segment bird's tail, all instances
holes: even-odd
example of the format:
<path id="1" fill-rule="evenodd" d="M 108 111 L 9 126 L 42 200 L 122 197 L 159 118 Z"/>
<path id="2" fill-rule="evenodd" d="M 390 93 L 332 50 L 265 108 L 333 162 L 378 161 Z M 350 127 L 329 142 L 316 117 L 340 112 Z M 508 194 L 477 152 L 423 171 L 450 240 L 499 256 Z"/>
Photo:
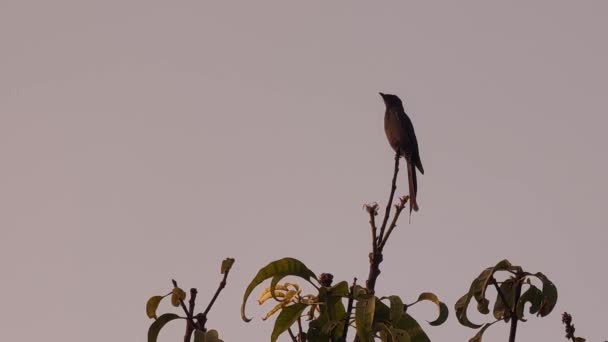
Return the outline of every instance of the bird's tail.
<path id="1" fill-rule="evenodd" d="M 416 198 L 417 192 L 417 181 L 416 170 L 414 166 L 410 160 L 406 159 L 408 175 L 409 187 L 409 194 L 410 210 L 410 214 L 412 211 L 418 211 L 419 209 Z"/>

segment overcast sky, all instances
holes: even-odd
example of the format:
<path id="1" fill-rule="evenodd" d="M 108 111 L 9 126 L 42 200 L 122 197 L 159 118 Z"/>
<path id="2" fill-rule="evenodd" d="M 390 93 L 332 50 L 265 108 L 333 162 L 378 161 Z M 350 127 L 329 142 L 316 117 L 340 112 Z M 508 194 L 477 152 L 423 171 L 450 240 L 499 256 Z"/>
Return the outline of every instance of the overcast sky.
<path id="1" fill-rule="evenodd" d="M 572 312 L 578 333 L 592 342 L 607 339 L 606 204 L 607 182 L 608 8 L 607 1 L 446 1 L 440 2 L 388 1 L 241 1 L 53 1 L 0 0 L 0 263 L 1 279 L 0 341 L 145 341 L 149 320 L 143 311 L 148 296 L 169 292 L 173 277 L 185 288 L 198 287 L 201 310 L 212 295 L 220 279 L 219 264 L 224 257 L 237 258 L 229 282 L 210 315 L 208 326 L 217 328 L 225 341 L 268 341 L 273 324 L 259 319 L 270 307 L 260 308 L 252 299 L 247 312 L 256 319 L 247 325 L 240 320 L 239 307 L 244 289 L 258 269 L 273 259 L 290 256 L 302 259 L 314 272 L 332 272 L 337 280 L 366 279 L 370 235 L 363 203 L 387 200 L 394 155 L 383 134 L 383 104 L 378 91 L 399 94 L 414 123 L 426 174 L 418 178 L 420 212 L 403 219 L 389 242 L 377 288 L 380 295 L 396 294 L 411 302 L 421 291 L 434 291 L 451 307 L 450 320 L 438 328 L 423 323 L 435 318 L 435 307 L 423 304 L 411 310 L 434 341 L 465 341 L 476 332 L 457 323 L 452 306 L 482 269 L 506 258 L 532 272 L 543 271 L 559 288 L 559 301 L 552 315 L 520 324 L 518 341 L 565 341 L 560 313 Z M 487 332 L 487 341 L 506 341 L 509 326 L 498 323 Z M 159 341 L 178 341 L 183 333 L 183 321 L 164 330 Z M 474 322 L 492 320 L 472 313 Z"/>

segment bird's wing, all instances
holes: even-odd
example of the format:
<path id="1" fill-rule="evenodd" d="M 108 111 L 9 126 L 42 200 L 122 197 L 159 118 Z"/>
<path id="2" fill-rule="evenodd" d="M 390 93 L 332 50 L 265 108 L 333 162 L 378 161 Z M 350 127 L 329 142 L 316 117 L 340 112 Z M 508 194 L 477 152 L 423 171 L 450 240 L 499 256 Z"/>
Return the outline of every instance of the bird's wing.
<path id="1" fill-rule="evenodd" d="M 399 121 L 402 126 L 403 132 L 406 132 L 406 137 L 408 145 L 412 147 L 412 153 L 413 151 L 412 159 L 415 166 L 419 169 L 422 174 L 424 174 L 424 169 L 421 162 L 418 144 L 417 140 L 412 121 L 407 114 L 403 111 L 403 115 L 399 115 L 400 120 Z"/>

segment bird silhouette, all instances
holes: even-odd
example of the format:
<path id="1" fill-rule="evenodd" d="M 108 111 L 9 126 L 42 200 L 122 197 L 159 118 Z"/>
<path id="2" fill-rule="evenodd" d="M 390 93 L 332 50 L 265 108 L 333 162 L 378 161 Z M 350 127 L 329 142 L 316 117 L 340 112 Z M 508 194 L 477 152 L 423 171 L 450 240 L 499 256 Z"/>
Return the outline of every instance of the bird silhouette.
<path id="1" fill-rule="evenodd" d="M 409 186 L 410 213 L 419 209 L 416 198 L 417 192 L 417 182 L 416 167 L 424 175 L 424 169 L 421 162 L 418 144 L 413 125 L 405 111 L 401 100 L 398 96 L 390 94 L 379 93 L 382 97 L 386 106 L 384 122 L 385 132 L 389 143 L 398 155 L 406 160 L 408 176 Z"/>

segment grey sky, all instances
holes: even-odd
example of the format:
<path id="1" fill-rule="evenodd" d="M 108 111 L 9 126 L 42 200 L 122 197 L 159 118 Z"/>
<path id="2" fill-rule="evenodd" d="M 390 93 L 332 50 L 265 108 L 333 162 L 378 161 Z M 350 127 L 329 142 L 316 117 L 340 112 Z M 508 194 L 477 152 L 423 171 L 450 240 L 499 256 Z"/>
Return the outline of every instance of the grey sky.
<path id="1" fill-rule="evenodd" d="M 412 299 L 425 290 L 435 291 L 451 307 L 480 270 L 506 257 L 532 271 L 544 271 L 557 285 L 560 297 L 553 315 L 521 324 L 518 341 L 563 341 L 560 312 L 572 312 L 578 332 L 592 342 L 607 339 L 606 204 L 608 161 L 606 155 L 608 55 L 608 1 L 447 1 L 439 2 L 389 1 L 224 2 L 216 1 L 0 1 L 0 8 L 0 257 L 1 282 L 0 341 L 144 341 L 149 322 L 143 310 L 147 297 L 168 291 L 173 276 L 185 287 L 198 286 L 202 306 L 217 287 L 219 262 L 228 255 L 237 259 L 229 284 L 210 316 L 209 326 L 218 328 L 226 341 L 265 341 L 273 326 L 258 319 L 266 312 L 251 301 L 247 311 L 257 319 L 247 325 L 240 320 L 238 309 L 245 286 L 257 270 L 271 260 L 290 255 L 301 259 L 317 272 L 330 271 L 339 279 L 366 278 L 369 231 L 363 203 L 386 200 L 392 168 L 392 153 L 382 130 L 383 105 L 377 91 L 400 94 L 416 128 L 426 174 L 420 178 L 419 213 L 400 224 L 388 246 L 377 291 Z M 426 330 L 434 341 L 465 341 L 475 332 L 458 324 L 452 313 L 447 324 Z M 487 341 L 505 341 L 509 328 L 500 324 L 487 332 Z M 435 307 L 423 305 L 412 310 L 420 322 L 434 319 Z M 176 341 L 184 329 L 179 323 L 163 332 L 162 341 Z"/>

